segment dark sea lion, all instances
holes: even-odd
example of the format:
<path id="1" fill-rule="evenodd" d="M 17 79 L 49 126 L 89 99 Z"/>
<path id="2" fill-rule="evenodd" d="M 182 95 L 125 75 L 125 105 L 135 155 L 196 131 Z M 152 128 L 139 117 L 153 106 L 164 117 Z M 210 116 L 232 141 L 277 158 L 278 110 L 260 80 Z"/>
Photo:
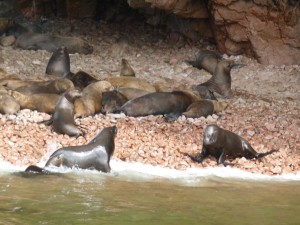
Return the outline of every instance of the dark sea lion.
<path id="1" fill-rule="evenodd" d="M 198 50 L 195 54 L 195 61 L 188 61 L 190 60 L 184 61 L 195 67 L 199 69 L 203 69 L 210 73 L 210 74 L 214 74 L 215 69 L 218 63 L 222 58 L 222 56 L 216 52 L 208 50 Z"/>
<path id="2" fill-rule="evenodd" d="M 18 37 L 15 44 L 15 47 L 20 48 L 26 50 L 46 50 L 50 52 L 54 52 L 55 51 L 62 46 L 66 47 L 67 48 L 69 53 L 72 54 L 76 53 L 87 54 L 91 54 L 93 51 L 93 47 L 90 45 L 85 41 L 80 38 L 72 37 L 67 37 L 57 36 L 46 34 L 42 34 L 30 32 L 25 32 Z"/>
<path id="3" fill-rule="evenodd" d="M 146 81 L 142 79 L 134 77 L 121 76 L 119 77 L 111 77 L 104 79 L 109 82 L 114 86 L 117 87 L 127 87 L 141 89 L 150 92 L 154 92 L 156 91 L 155 87 Z"/>
<path id="4" fill-rule="evenodd" d="M 110 159 L 114 152 L 115 146 L 114 140 L 117 133 L 116 125 L 112 127 L 107 127 L 102 129 L 88 144 L 79 146 L 74 146 L 64 147 L 57 150 L 52 154 L 47 162 L 46 161 L 45 167 L 52 166 L 57 166 L 55 167 L 63 166 L 71 168 L 75 167 L 83 169 L 93 169 L 104 172 L 110 172 Z"/>
<path id="5" fill-rule="evenodd" d="M 77 128 L 74 118 L 74 102 L 77 98 L 81 97 L 81 93 L 78 90 L 74 89 L 75 90 L 70 90 L 65 92 L 59 99 L 55 107 L 54 113 L 51 118 L 50 120 L 41 122 L 47 125 L 48 125 L 52 124 L 53 126 L 54 131 L 61 134 L 66 134 L 70 136 L 74 136 L 77 137 L 84 134 L 83 133 L 83 132 Z"/>
<path id="6" fill-rule="evenodd" d="M 116 90 L 123 95 L 129 100 L 131 100 L 142 96 L 147 94 L 152 93 L 141 89 L 125 87 L 116 87 Z"/>
<path id="7" fill-rule="evenodd" d="M 208 115 L 212 115 L 213 113 L 217 113 L 223 111 L 227 107 L 229 103 L 224 101 L 206 100 L 199 100 L 194 102 L 190 105 L 189 106 L 186 111 L 181 114 L 184 115 L 189 118 L 198 118 L 204 116 L 202 117 L 207 117 Z"/>
<path id="8" fill-rule="evenodd" d="M 14 114 L 20 110 L 20 105 L 13 97 L 9 95 L 7 90 L 2 86 L 0 84 L 0 113 L 3 114 Z"/>
<path id="9" fill-rule="evenodd" d="M 62 79 L 57 79 L 49 81 L 36 81 L 28 82 L 26 86 L 23 86 L 16 89 L 16 91 L 20 92 L 24 94 L 29 95 L 41 93 L 60 94 L 61 94 L 68 90 L 74 89 L 74 86 L 72 81 L 66 78 L 60 78 Z"/>
<path id="10" fill-rule="evenodd" d="M 99 81 L 101 80 L 92 74 L 87 73 L 83 71 L 78 71 L 77 73 L 73 74 L 70 75 L 70 79 L 74 84 L 75 87 L 81 90 L 87 86 L 88 85 L 94 82 Z"/>
<path id="11" fill-rule="evenodd" d="M 128 116 L 139 117 L 137 116 L 157 115 L 161 114 L 162 115 L 171 113 L 180 114 L 185 111 L 190 104 L 194 101 L 193 97 L 186 93 L 182 91 L 174 91 L 172 92 L 158 92 L 150 93 L 135 99 L 133 99 L 125 103 L 119 110 L 119 112 L 123 112 Z"/>
<path id="12" fill-rule="evenodd" d="M 102 107 L 102 92 L 112 90 L 113 88 L 111 84 L 109 82 L 105 81 L 98 81 L 90 84 L 82 90 L 82 95 L 80 98 L 76 99 L 74 105 L 75 110 L 75 114 L 78 118 L 79 117 L 94 115 L 100 112 Z"/>
<path id="13" fill-rule="evenodd" d="M 101 113 L 105 114 L 108 113 L 113 113 L 117 111 L 121 106 L 125 104 L 128 100 L 125 96 L 118 91 L 116 90 L 112 90 L 114 91 L 107 91 L 102 93 L 102 106 Z"/>
<path id="14" fill-rule="evenodd" d="M 55 112 L 55 107 L 58 100 L 59 100 L 60 96 L 56 94 L 48 94 L 42 93 L 40 94 L 26 95 L 16 91 L 11 91 L 11 95 L 20 105 L 21 109 L 25 109 L 36 110 L 40 112 L 51 113 Z"/>
<path id="15" fill-rule="evenodd" d="M 231 83 L 231 76 L 230 72 L 233 67 L 236 67 L 245 66 L 241 64 L 237 64 L 232 61 L 228 60 L 223 60 L 218 63 L 214 73 L 212 77 L 207 81 L 206 82 L 199 85 L 197 86 L 202 86 L 206 87 L 211 91 L 215 92 L 219 94 L 224 98 L 231 98 L 232 96 Z"/>
<path id="16" fill-rule="evenodd" d="M 46 74 L 50 75 L 54 75 L 60 77 L 66 77 L 70 75 L 70 61 L 69 54 L 67 48 L 62 46 L 63 47 L 61 47 L 54 51 L 48 62 L 46 69 Z"/>
<path id="17" fill-rule="evenodd" d="M 40 174 L 40 173 L 44 174 L 48 174 L 52 173 L 48 170 L 47 170 L 44 168 L 39 167 L 34 165 L 31 165 L 29 166 L 25 169 L 26 174 L 27 173 L 33 173 Z"/>
<path id="18" fill-rule="evenodd" d="M 130 76 L 135 77 L 135 73 L 133 69 L 127 60 L 123 58 L 121 61 L 121 65 L 120 76 Z"/>
<path id="19" fill-rule="evenodd" d="M 193 160 L 200 163 L 205 158 L 210 155 L 214 156 L 217 160 L 218 164 L 222 164 L 225 166 L 233 164 L 224 161 L 227 159 L 233 159 L 239 157 L 244 157 L 248 159 L 256 158 L 257 159 L 265 156 L 277 151 L 278 150 L 273 150 L 263 153 L 257 153 L 247 141 L 238 135 L 230 131 L 221 128 L 216 125 L 208 125 L 205 130 L 203 138 L 203 145 L 202 150 L 199 156 L 195 157 L 187 153 L 183 153 L 188 156 Z"/>

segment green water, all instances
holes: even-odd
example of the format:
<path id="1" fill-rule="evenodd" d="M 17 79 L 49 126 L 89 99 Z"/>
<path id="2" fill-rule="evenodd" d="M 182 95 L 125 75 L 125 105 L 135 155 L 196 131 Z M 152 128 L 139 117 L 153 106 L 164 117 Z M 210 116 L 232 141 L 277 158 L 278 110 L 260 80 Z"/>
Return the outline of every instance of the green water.
<path id="1" fill-rule="evenodd" d="M 170 224 L 187 225 L 187 224 L 258 225 L 290 224 L 296 225 L 300 224 L 300 181 L 278 182 L 262 182 L 231 180 L 223 178 L 203 178 L 203 182 L 192 186 L 185 185 L 165 179 L 128 179 L 124 177 L 99 174 L 81 174 L 69 173 L 61 176 L 45 176 L 25 177 L 8 174 L 0 175 L 0 224 L 114 224 L 123 225 Z"/>

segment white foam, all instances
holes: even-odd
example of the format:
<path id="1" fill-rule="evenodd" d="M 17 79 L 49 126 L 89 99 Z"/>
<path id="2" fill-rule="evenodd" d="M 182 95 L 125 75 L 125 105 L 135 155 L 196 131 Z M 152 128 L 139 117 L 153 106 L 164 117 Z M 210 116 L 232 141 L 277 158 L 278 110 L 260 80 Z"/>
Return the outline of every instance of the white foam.
<path id="1" fill-rule="evenodd" d="M 167 179 L 187 185 L 198 185 L 207 179 L 216 178 L 235 179 L 249 181 L 253 180 L 258 181 L 300 181 L 300 173 L 279 175 L 272 176 L 248 172 L 235 168 L 230 167 L 202 168 L 191 168 L 184 170 L 179 170 L 166 168 L 139 163 L 130 163 L 112 159 L 110 163 L 112 170 L 110 176 L 116 176 L 122 179 L 131 180 L 140 180 Z M 24 171 L 26 167 L 15 166 L 0 159 L 0 176 L 14 172 Z M 49 169 L 54 172 L 67 173 L 71 172 L 79 175 L 98 174 L 98 171 L 80 170 L 76 169 L 54 168 Z M 37 164 L 41 167 L 44 163 Z"/>

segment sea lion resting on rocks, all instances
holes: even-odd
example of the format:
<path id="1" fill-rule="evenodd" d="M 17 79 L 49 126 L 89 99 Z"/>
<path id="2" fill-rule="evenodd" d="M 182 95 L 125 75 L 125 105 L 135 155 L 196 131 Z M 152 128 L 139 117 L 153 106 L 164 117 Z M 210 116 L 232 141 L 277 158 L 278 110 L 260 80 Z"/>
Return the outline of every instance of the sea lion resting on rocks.
<path id="1" fill-rule="evenodd" d="M 181 114 L 189 118 L 193 118 L 206 117 L 215 113 L 221 112 L 222 110 L 226 109 L 229 104 L 229 103 L 224 101 L 208 100 L 199 100 L 194 102 L 190 105 L 189 106 L 186 111 Z"/>
<path id="2" fill-rule="evenodd" d="M 80 70 L 76 73 L 75 74 L 71 73 L 69 77 L 70 79 L 73 83 L 76 88 L 81 90 L 90 84 L 97 81 L 101 81 L 97 77 L 92 74 L 90 74 Z"/>
<path id="3" fill-rule="evenodd" d="M 75 110 L 75 114 L 77 117 L 88 116 L 93 115 L 100 112 L 102 107 L 102 92 L 112 90 L 113 88 L 112 86 L 109 82 L 105 81 L 99 81 L 90 84 L 82 90 L 82 95 L 80 98 L 76 99 L 74 104 Z"/>
<path id="4" fill-rule="evenodd" d="M 52 75 L 60 77 L 66 77 L 70 75 L 70 61 L 69 54 L 67 48 L 62 46 L 63 47 L 61 47 L 54 51 L 48 62 L 46 69 L 46 74 L 48 75 Z"/>
<path id="5" fill-rule="evenodd" d="M 11 91 L 11 95 L 20 105 L 21 109 L 25 109 L 36 110 L 39 112 L 52 113 L 56 110 L 55 109 L 56 104 L 60 97 L 58 94 L 41 93 L 39 94 L 26 95 L 16 91 Z"/>
<path id="6" fill-rule="evenodd" d="M 111 77 L 104 79 L 109 82 L 115 87 L 125 87 L 141 89 L 150 92 L 154 92 L 156 91 L 155 87 L 146 81 L 142 79 L 134 77 L 120 76 L 122 77 Z"/>
<path id="7" fill-rule="evenodd" d="M 23 86 L 16 89 L 16 91 L 20 92 L 24 94 L 29 95 L 41 93 L 60 94 L 61 94 L 68 90 L 74 89 L 74 86 L 72 81 L 68 79 L 64 78 L 60 78 L 62 79 L 57 79 L 50 81 L 34 81 L 28 82 L 26 86 Z"/>
<path id="8" fill-rule="evenodd" d="M 0 113 L 3 114 L 14 114 L 20 110 L 20 105 L 13 97 L 9 95 L 7 90 L 2 86 L 0 84 Z"/>
<path id="9" fill-rule="evenodd" d="M 257 159 L 265 156 L 277 151 L 278 150 L 273 150 L 263 153 L 257 153 L 247 141 L 238 135 L 230 131 L 221 128 L 216 125 L 208 125 L 204 131 L 203 144 L 202 150 L 199 156 L 195 157 L 187 153 L 182 154 L 189 156 L 192 160 L 200 163 L 205 158 L 209 155 L 214 156 L 217 160 L 218 164 L 222 164 L 225 166 L 233 164 L 224 161 L 227 159 L 233 159 L 239 157 L 244 157 L 248 159 L 255 158 Z"/>
<path id="10" fill-rule="evenodd" d="M 186 91 L 174 91 L 172 92 L 157 92 L 151 93 L 129 101 L 124 104 L 119 110 L 119 112 L 123 112 L 128 116 L 133 116 L 133 117 L 153 115 L 166 114 L 174 113 L 175 114 L 180 114 L 185 111 L 190 104 L 198 99 L 190 93 Z"/>
<path id="11" fill-rule="evenodd" d="M 74 118 L 74 101 L 81 96 L 81 94 L 78 90 L 74 89 L 75 90 L 70 90 L 65 92 L 59 99 L 55 107 L 54 113 L 51 118 L 50 120 L 40 122 L 48 125 L 53 124 L 53 128 L 55 132 L 68 135 L 77 137 L 84 134 L 83 133 L 83 132 L 77 128 Z"/>
<path id="12" fill-rule="evenodd" d="M 54 166 L 58 167 L 63 166 L 70 168 L 74 167 L 84 169 L 93 169 L 104 172 L 111 172 L 110 163 L 110 159 L 114 152 L 115 146 L 114 140 L 117 133 L 116 125 L 112 127 L 107 127 L 101 130 L 88 144 L 79 146 L 75 146 L 63 147 L 55 151 L 50 157 L 46 163 L 44 167 Z M 24 171 L 30 173 L 43 173 L 48 174 L 50 172 L 44 168 L 42 168 L 35 166 L 30 166 Z"/>
<path id="13" fill-rule="evenodd" d="M 107 91 L 102 93 L 102 106 L 101 113 L 105 114 L 108 113 L 113 113 L 117 111 L 121 106 L 125 104 L 128 100 L 125 96 L 116 90 L 112 90 L 114 91 Z"/>
<path id="14" fill-rule="evenodd" d="M 62 46 L 66 47 L 67 48 L 69 53 L 72 54 L 76 53 L 87 54 L 91 54 L 93 51 L 93 47 L 91 46 L 85 41 L 79 38 L 73 37 L 68 37 L 56 36 L 47 34 L 43 34 L 30 32 L 25 32 L 18 37 L 15 44 L 15 47 L 27 50 L 46 50 L 50 52 L 54 52 L 55 51 Z"/>

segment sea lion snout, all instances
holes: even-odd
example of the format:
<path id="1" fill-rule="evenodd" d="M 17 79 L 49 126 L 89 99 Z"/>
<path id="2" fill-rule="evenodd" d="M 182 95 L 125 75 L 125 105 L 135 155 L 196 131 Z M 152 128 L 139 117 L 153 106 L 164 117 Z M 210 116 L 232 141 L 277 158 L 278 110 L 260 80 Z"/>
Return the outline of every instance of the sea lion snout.
<path id="1" fill-rule="evenodd" d="M 205 145 L 210 145 L 216 142 L 217 135 L 218 129 L 218 127 L 214 125 L 210 125 L 205 129 L 203 141 Z"/>

